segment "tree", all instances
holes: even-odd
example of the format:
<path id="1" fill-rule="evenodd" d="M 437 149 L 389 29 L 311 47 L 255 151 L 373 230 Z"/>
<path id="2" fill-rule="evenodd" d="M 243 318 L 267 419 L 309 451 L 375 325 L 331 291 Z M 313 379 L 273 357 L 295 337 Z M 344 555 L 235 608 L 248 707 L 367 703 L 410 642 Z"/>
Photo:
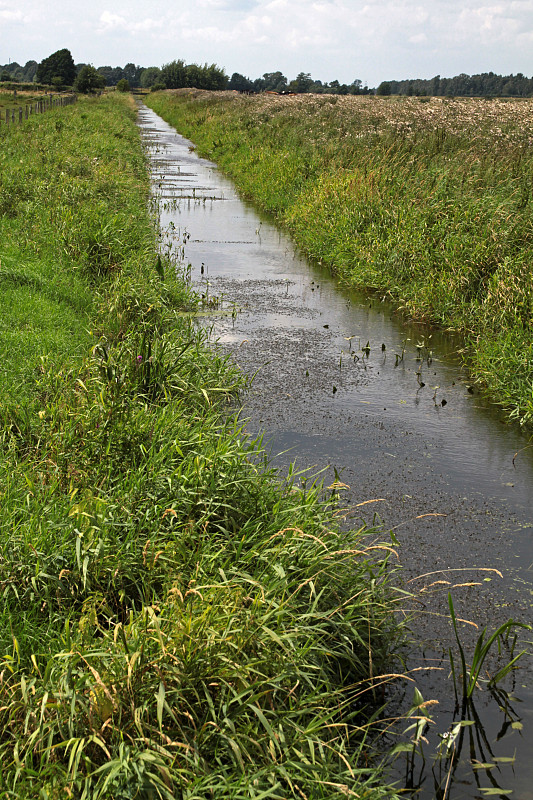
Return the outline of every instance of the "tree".
<path id="1" fill-rule="evenodd" d="M 204 88 L 217 91 L 226 89 L 228 84 L 228 78 L 223 68 L 219 68 L 214 62 L 210 65 L 206 64 L 201 68 L 204 74 Z"/>
<path id="2" fill-rule="evenodd" d="M 349 87 L 349 93 L 355 95 L 359 95 L 364 93 L 361 79 L 355 79 Z"/>
<path id="3" fill-rule="evenodd" d="M 184 61 L 180 59 L 181 60 L 175 60 L 163 66 L 161 70 L 160 79 L 167 89 L 184 88 L 187 84 L 187 68 Z"/>
<path id="4" fill-rule="evenodd" d="M 253 81 L 257 91 L 269 91 L 282 92 L 287 90 L 287 78 L 279 71 L 268 73 L 263 74 L 262 78 Z"/>
<path id="5" fill-rule="evenodd" d="M 301 72 L 297 76 L 293 81 L 291 81 L 288 87 L 289 91 L 300 93 L 305 93 L 309 92 L 313 84 L 313 80 L 310 74 Z"/>
<path id="6" fill-rule="evenodd" d="M 122 67 L 101 66 L 96 69 L 100 74 L 104 76 L 107 86 L 113 86 L 117 84 L 119 80 L 125 77 L 124 75 L 124 71 Z"/>
<path id="7" fill-rule="evenodd" d="M 437 75 L 431 79 L 430 84 L 430 92 L 431 96 L 438 96 L 440 93 L 440 75 Z"/>
<path id="8" fill-rule="evenodd" d="M 74 83 L 74 88 L 79 92 L 85 94 L 94 93 L 104 88 L 105 84 L 105 78 L 91 65 L 84 65 L 77 76 Z"/>
<path id="9" fill-rule="evenodd" d="M 126 64 L 123 70 L 123 74 L 121 77 L 127 80 L 131 88 L 140 86 L 140 77 L 142 72 L 142 68 L 130 62 Z"/>
<path id="10" fill-rule="evenodd" d="M 36 71 L 36 80 L 38 83 L 51 84 L 56 84 L 72 86 L 76 77 L 76 69 L 74 61 L 70 51 L 65 48 L 52 54 L 41 62 Z"/>
<path id="11" fill-rule="evenodd" d="M 129 92 L 130 90 L 130 86 L 128 81 L 124 78 L 118 82 L 116 87 L 119 92 Z"/>
<path id="12" fill-rule="evenodd" d="M 157 67 L 149 67 L 142 70 L 140 78 L 140 84 L 142 88 L 150 88 L 156 84 L 161 81 L 161 70 Z"/>
<path id="13" fill-rule="evenodd" d="M 186 77 L 183 85 L 189 87 L 194 87 L 200 89 L 205 89 L 209 88 L 206 86 L 202 69 L 198 64 L 191 64 L 186 67 Z"/>
<path id="14" fill-rule="evenodd" d="M 379 84 L 377 89 L 376 94 L 380 96 L 387 96 L 391 95 L 392 91 L 392 87 L 390 82 L 385 81 Z"/>
<path id="15" fill-rule="evenodd" d="M 243 92 L 254 92 L 254 83 L 248 78 L 236 72 L 232 74 L 232 75 L 228 85 L 228 89 Z"/>
<path id="16" fill-rule="evenodd" d="M 215 64 L 208 65 L 207 63 L 202 66 L 195 64 L 186 65 L 184 61 L 180 59 L 169 63 L 163 66 L 158 80 L 168 89 L 174 89 L 187 87 L 210 90 L 221 90 L 226 88 L 228 80 L 224 70 L 220 68 Z"/>
<path id="17" fill-rule="evenodd" d="M 18 82 L 23 80 L 23 68 L 16 62 L 9 62 L 11 63 L 1 66 L 0 67 L 0 72 L 6 76 L 8 76 L 1 79 L 3 80 L 13 82 Z"/>
<path id="18" fill-rule="evenodd" d="M 24 82 L 33 82 L 38 68 L 38 63 L 34 60 L 29 60 L 25 65 L 23 69 L 24 73 L 24 77 L 23 78 Z"/>

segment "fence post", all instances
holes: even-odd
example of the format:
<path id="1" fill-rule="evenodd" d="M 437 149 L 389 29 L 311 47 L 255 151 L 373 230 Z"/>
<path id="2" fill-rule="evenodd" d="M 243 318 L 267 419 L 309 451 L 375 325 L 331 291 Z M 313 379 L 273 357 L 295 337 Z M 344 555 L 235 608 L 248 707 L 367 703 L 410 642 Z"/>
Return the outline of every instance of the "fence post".
<path id="1" fill-rule="evenodd" d="M 72 94 L 67 96 L 60 96 L 54 97 L 51 93 L 50 96 L 45 96 L 40 100 L 35 101 L 35 103 L 25 104 L 24 107 L 18 105 L 18 123 L 21 124 L 24 119 L 29 119 L 32 115 L 41 114 L 55 107 L 61 107 L 74 104 L 78 99 L 76 94 Z M 17 108 L 5 108 L 5 123 L 7 126 L 14 125 L 17 121 Z M 0 127 L 3 122 L 1 109 L 0 108 Z"/>

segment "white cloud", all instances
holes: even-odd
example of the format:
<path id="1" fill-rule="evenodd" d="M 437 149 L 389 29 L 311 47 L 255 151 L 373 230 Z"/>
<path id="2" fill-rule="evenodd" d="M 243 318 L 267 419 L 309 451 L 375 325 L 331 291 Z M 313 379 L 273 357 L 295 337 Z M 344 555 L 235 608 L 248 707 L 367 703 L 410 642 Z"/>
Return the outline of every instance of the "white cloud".
<path id="1" fill-rule="evenodd" d="M 477 41 L 486 44 L 495 44 L 499 42 L 512 40 L 520 31 L 520 20 L 510 5 L 500 4 L 491 6 L 482 6 L 463 9 L 458 15 L 455 29 L 456 37 L 473 42 Z"/>
<path id="2" fill-rule="evenodd" d="M 20 24 L 29 23 L 35 18 L 35 15 L 31 13 L 25 12 L 21 8 L 19 3 L 10 3 L 0 2 L 0 19 L 8 23 Z"/>
<path id="3" fill-rule="evenodd" d="M 22 22 L 24 18 L 22 13 L 19 11 L 4 10 L 0 10 L 0 18 L 7 21 L 14 22 Z"/>
<path id="4" fill-rule="evenodd" d="M 197 7 L 209 9 L 222 9 L 226 7 L 226 3 L 225 0 L 196 0 Z"/>
<path id="5" fill-rule="evenodd" d="M 98 34 L 105 34 L 115 32 L 119 32 L 132 35 L 137 35 L 143 33 L 149 33 L 153 31 L 161 29 L 163 22 L 160 20 L 155 20 L 151 18 L 137 19 L 139 18 L 128 19 L 125 17 L 105 10 L 100 16 L 97 31 Z"/>
<path id="6" fill-rule="evenodd" d="M 125 18 L 105 10 L 100 16 L 101 27 L 99 32 L 105 32 L 119 28 L 120 29 L 125 29 L 127 24 Z"/>
<path id="7" fill-rule="evenodd" d="M 95 64 L 122 63 L 162 64 L 177 58 L 200 63 L 215 61 L 230 72 L 237 71 L 255 77 L 266 71 L 280 69 L 290 78 L 303 70 L 320 79 L 350 81 L 358 77 L 376 86 L 382 79 L 453 74 L 478 71 L 533 73 L 533 0 L 196 0 L 195 4 L 189 0 L 114 0 L 112 6 L 108 0 L 46 0 L 0 0 L 0 24 L 14 60 L 39 59 L 62 47 L 70 47 L 76 61 L 88 61 Z"/>
<path id="8" fill-rule="evenodd" d="M 184 27 L 181 31 L 181 35 L 184 39 L 193 40 L 199 40 L 203 42 L 228 43 L 235 41 L 236 37 L 235 32 L 221 29 L 214 26 L 208 26 L 199 28 L 189 27 Z"/>

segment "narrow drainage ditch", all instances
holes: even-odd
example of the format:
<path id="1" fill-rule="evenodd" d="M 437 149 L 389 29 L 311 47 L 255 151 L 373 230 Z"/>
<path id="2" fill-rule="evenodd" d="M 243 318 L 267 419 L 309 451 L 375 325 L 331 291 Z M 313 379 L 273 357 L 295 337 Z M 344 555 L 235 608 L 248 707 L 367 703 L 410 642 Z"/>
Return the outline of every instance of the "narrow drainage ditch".
<path id="1" fill-rule="evenodd" d="M 454 738 L 449 735 L 458 717 L 447 649 L 455 646 L 446 596 L 451 588 L 456 615 L 477 624 L 460 630 L 468 661 L 483 626 L 491 631 L 510 618 L 526 623 L 533 621 L 533 451 L 522 432 L 504 423 L 498 410 L 483 400 L 471 385 L 455 354 L 457 343 L 437 331 L 402 319 L 387 303 L 341 288 L 327 271 L 305 259 L 273 221 L 242 200 L 214 163 L 198 157 L 193 145 L 147 107 L 140 106 L 139 123 L 151 161 L 153 192 L 167 249 L 184 249 L 192 280 L 204 296 L 220 298 L 225 312 L 212 318 L 215 337 L 254 381 L 243 405 L 249 434 L 261 433 L 281 473 L 291 461 L 310 476 L 319 473 L 328 482 L 336 473 L 348 487 L 342 498 L 352 527 L 377 520 L 395 535 L 403 585 L 416 596 L 409 609 L 416 611 L 412 626 L 417 649 L 408 657 L 408 668 L 419 668 L 415 682 L 424 699 L 439 701 L 431 709 L 432 723 L 416 756 L 404 755 L 395 762 L 392 778 L 422 799 L 500 797 L 533 800 L 533 681 L 533 657 L 525 655 L 519 667 L 502 684 L 506 692 L 477 690 L 468 712 L 475 722 Z M 392 702 L 392 708 L 409 708 L 414 687 L 407 681 Z"/>

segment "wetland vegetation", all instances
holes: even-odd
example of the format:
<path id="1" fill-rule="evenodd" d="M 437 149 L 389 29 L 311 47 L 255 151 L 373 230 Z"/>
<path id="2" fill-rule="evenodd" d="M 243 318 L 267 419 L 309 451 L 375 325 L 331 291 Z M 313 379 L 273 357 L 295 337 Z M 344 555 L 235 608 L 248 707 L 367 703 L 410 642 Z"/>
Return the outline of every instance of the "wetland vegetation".
<path id="1" fill-rule="evenodd" d="M 530 267 L 533 240 L 530 208 L 533 176 L 532 102 L 474 99 L 313 96 L 255 96 L 182 90 L 149 95 L 147 103 L 231 175 L 241 192 L 259 203 L 290 230 L 297 244 L 314 258 L 330 267 L 346 284 L 370 290 L 393 301 L 412 318 L 431 322 L 464 335 L 463 353 L 473 378 L 510 417 L 530 426 L 533 422 L 533 292 Z"/>
<path id="2" fill-rule="evenodd" d="M 260 443 L 251 444 L 241 435 L 236 403 L 244 381 L 229 361 L 214 350 L 186 312 L 200 309 L 178 265 L 157 254 L 156 222 L 149 212 L 149 182 L 131 97 L 118 93 L 55 109 L 0 132 L 1 220 L 0 272 L 4 312 L 0 331 L 2 404 L 0 502 L 0 793 L 7 798 L 193 798 L 391 797 L 368 758 L 368 731 L 381 704 L 399 632 L 392 612 L 396 600 L 379 532 L 366 529 L 344 533 L 339 528 L 335 484 L 325 496 L 316 484 L 299 489 L 293 475 L 281 483 L 261 456 Z"/>

